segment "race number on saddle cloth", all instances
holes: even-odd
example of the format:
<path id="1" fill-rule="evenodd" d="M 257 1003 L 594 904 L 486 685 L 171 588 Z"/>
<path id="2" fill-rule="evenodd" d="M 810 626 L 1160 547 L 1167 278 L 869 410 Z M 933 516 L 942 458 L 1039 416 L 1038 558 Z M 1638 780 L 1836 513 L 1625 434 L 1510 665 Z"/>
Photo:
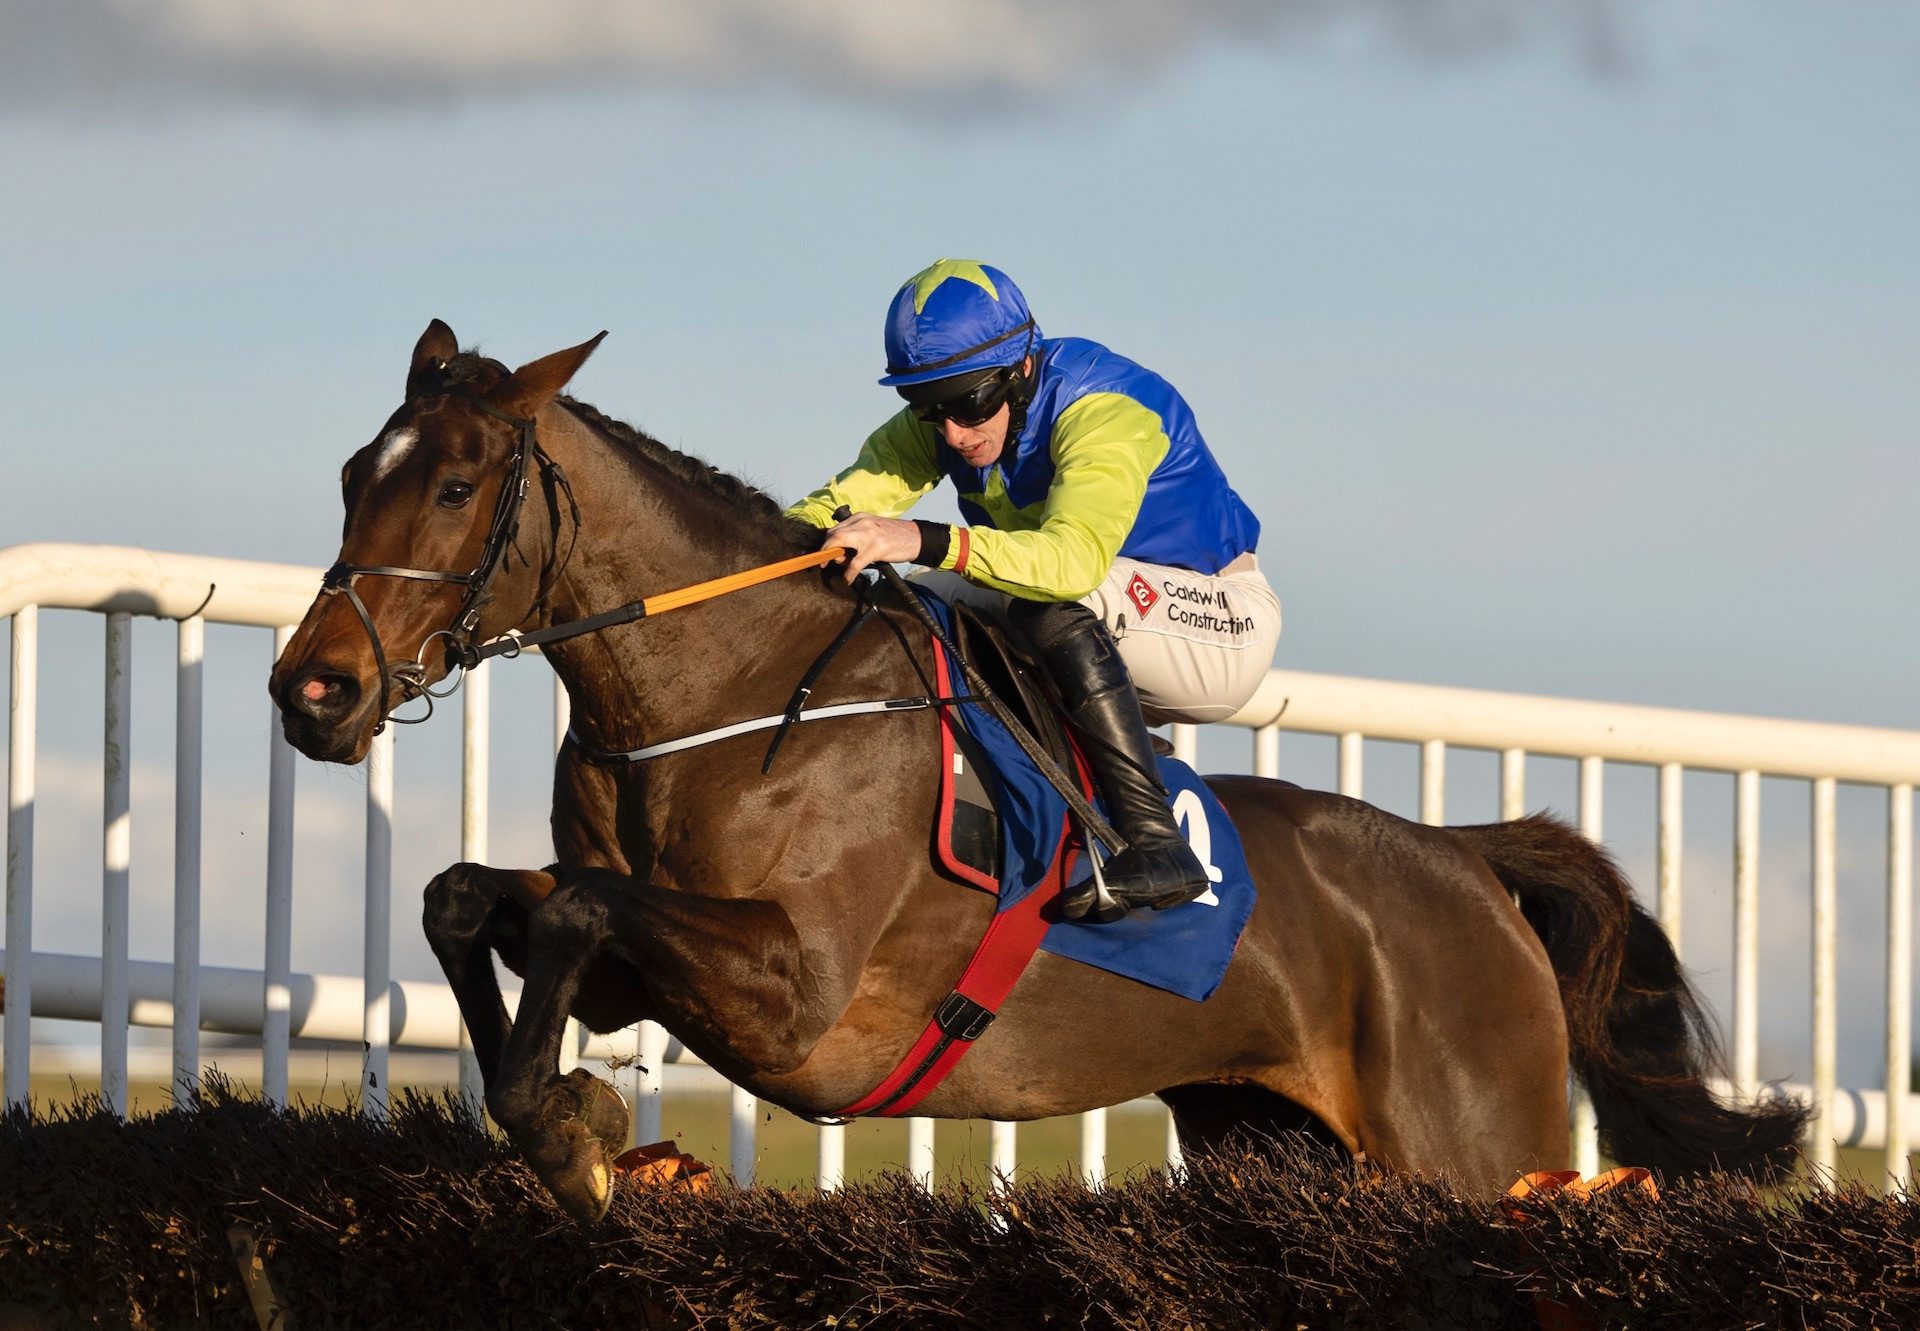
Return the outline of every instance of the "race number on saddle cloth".
<path id="1" fill-rule="evenodd" d="M 1112 924 L 1055 920 L 1042 938 L 1039 948 L 1201 1002 L 1219 985 L 1251 913 L 1256 897 L 1239 836 L 1219 800 L 1186 763 L 1161 755 L 1159 765 L 1176 820 L 1208 870 L 1214 888 L 1195 901 L 1163 910 L 1134 912 Z M 942 711 L 942 725 L 964 724 L 972 752 L 985 760 L 983 778 L 998 817 L 997 880 L 981 872 L 980 856 L 955 847 L 956 768 L 966 766 L 966 749 L 947 744 L 961 760 L 943 765 L 938 849 L 947 868 L 963 881 L 999 894 L 998 912 L 1009 911 L 1047 883 L 1067 816 L 1067 805 L 995 718 L 978 706 L 963 705 Z M 1065 852 L 1075 857 L 1063 880 L 1070 885 L 1092 873 L 1083 853 L 1071 842 Z M 952 637 L 952 609 L 924 588 L 915 588 Z M 948 685 L 955 696 L 969 691 L 955 663 L 948 661 Z"/>

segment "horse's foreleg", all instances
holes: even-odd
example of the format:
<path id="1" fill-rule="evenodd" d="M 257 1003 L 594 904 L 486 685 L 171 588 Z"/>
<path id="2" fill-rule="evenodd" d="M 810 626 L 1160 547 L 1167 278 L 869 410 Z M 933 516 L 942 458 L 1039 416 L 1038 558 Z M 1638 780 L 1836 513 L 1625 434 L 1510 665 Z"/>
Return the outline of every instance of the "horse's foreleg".
<path id="1" fill-rule="evenodd" d="M 603 899 L 576 879 L 554 890 L 529 915 L 523 989 L 518 1010 L 487 1086 L 489 1111 L 528 1160 L 559 1204 L 582 1225 L 603 1217 L 611 1200 L 610 1161 L 625 1145 L 630 1119 L 625 1103 L 611 1086 L 581 1069 L 560 1077 L 558 1062 L 567 1021 L 583 976 L 612 936 Z"/>
<path id="2" fill-rule="evenodd" d="M 638 970 L 659 998 L 661 1016 L 676 1030 L 703 1035 L 730 1075 L 787 1070 L 800 1062 L 846 1003 L 820 1000 L 818 983 L 805 981 L 797 934 L 782 908 L 764 901 L 705 898 L 654 887 L 605 869 L 570 873 L 529 916 L 524 991 L 488 1094 L 488 1107 L 565 1210 L 585 1224 L 603 1215 L 610 1201 L 608 1158 L 624 1141 L 627 1113 L 611 1088 L 581 1070 L 560 1078 L 558 1061 L 565 1024 L 587 971 L 599 960 L 614 958 Z"/>
<path id="3" fill-rule="evenodd" d="M 449 982 L 474 1045 L 475 1056 L 485 1084 L 490 1086 L 506 1045 L 510 1024 L 491 959 L 491 924 L 506 897 L 535 902 L 552 890 L 553 878 L 539 871 L 497 869 L 471 863 L 458 863 L 434 878 L 424 891 L 423 928 Z"/>

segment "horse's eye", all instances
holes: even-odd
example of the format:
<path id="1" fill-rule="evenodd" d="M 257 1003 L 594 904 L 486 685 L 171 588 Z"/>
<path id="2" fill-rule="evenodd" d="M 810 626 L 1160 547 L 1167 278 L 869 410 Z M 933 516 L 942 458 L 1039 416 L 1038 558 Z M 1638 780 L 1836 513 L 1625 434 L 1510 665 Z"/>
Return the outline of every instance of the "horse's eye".
<path id="1" fill-rule="evenodd" d="M 455 509 L 463 507 L 469 502 L 473 494 L 473 487 L 470 483 L 460 480 L 454 480 L 446 483 L 440 492 L 437 501 L 441 506 Z"/>

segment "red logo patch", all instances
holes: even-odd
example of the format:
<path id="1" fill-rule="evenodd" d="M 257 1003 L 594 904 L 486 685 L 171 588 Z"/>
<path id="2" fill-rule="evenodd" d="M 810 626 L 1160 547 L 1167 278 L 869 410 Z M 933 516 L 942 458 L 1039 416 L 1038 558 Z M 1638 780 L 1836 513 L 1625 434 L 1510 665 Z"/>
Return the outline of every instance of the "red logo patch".
<path id="1" fill-rule="evenodd" d="M 1160 597 L 1140 574 L 1136 573 L 1131 578 L 1126 589 L 1126 594 L 1143 618 L 1149 613 Z"/>

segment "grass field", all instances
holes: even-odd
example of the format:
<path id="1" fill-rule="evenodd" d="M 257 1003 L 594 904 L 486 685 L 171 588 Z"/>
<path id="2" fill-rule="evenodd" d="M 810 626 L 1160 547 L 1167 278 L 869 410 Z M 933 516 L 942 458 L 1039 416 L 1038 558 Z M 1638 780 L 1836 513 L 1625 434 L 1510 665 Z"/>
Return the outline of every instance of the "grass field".
<path id="1" fill-rule="evenodd" d="M 762 1103 L 758 1110 L 756 1182 L 778 1186 L 811 1186 L 817 1177 L 817 1128 L 785 1111 Z M 728 1097 L 721 1092 L 670 1089 L 664 1100 L 663 1134 L 677 1141 L 681 1149 L 724 1171 L 730 1158 Z M 1109 1178 L 1165 1167 L 1166 1113 L 1155 1104 L 1117 1106 L 1108 1113 L 1106 1165 Z M 1078 1119 L 1066 1118 L 1019 1124 L 1017 1179 L 1038 1178 L 1080 1170 Z M 982 1120 L 937 1122 L 935 1134 L 936 1179 L 982 1186 L 989 1182 L 989 1125 Z M 845 1134 L 845 1174 L 848 1179 L 868 1178 L 905 1165 L 907 1125 L 901 1121 L 861 1120 L 848 1125 Z M 291 1093 L 298 1102 L 335 1106 L 350 1104 L 358 1093 L 355 1079 L 295 1083 Z M 1878 1186 L 1883 1160 L 1878 1150 L 1840 1150 L 1838 1179 Z M 42 1106 L 67 1102 L 98 1087 L 79 1079 L 35 1076 L 31 1091 Z M 131 1108 L 136 1115 L 161 1111 L 171 1103 L 167 1089 L 155 1080 L 130 1085 Z M 605 1069 L 595 1063 L 590 1069 L 605 1076 Z"/>
<path id="2" fill-rule="evenodd" d="M 789 1113 L 761 1106 L 757 1166 L 759 1181 L 776 1184 L 811 1184 L 815 1179 L 817 1129 Z M 1157 1109 L 1126 1106 L 1108 1112 L 1107 1172 L 1112 1177 L 1165 1165 L 1165 1113 Z M 724 1096 L 688 1095 L 670 1104 L 663 1123 L 666 1131 L 698 1158 L 724 1164 L 728 1157 L 727 1101 Z M 1080 1170 L 1078 1119 L 1068 1118 L 1019 1124 L 1017 1177 L 1023 1179 Z M 935 1133 L 936 1176 L 943 1180 L 964 1180 L 977 1185 L 988 1181 L 989 1125 L 981 1120 L 938 1122 Z M 846 1171 L 849 1178 L 867 1177 L 902 1165 L 906 1155 L 906 1125 L 901 1122 L 860 1119 L 846 1128 Z"/>

